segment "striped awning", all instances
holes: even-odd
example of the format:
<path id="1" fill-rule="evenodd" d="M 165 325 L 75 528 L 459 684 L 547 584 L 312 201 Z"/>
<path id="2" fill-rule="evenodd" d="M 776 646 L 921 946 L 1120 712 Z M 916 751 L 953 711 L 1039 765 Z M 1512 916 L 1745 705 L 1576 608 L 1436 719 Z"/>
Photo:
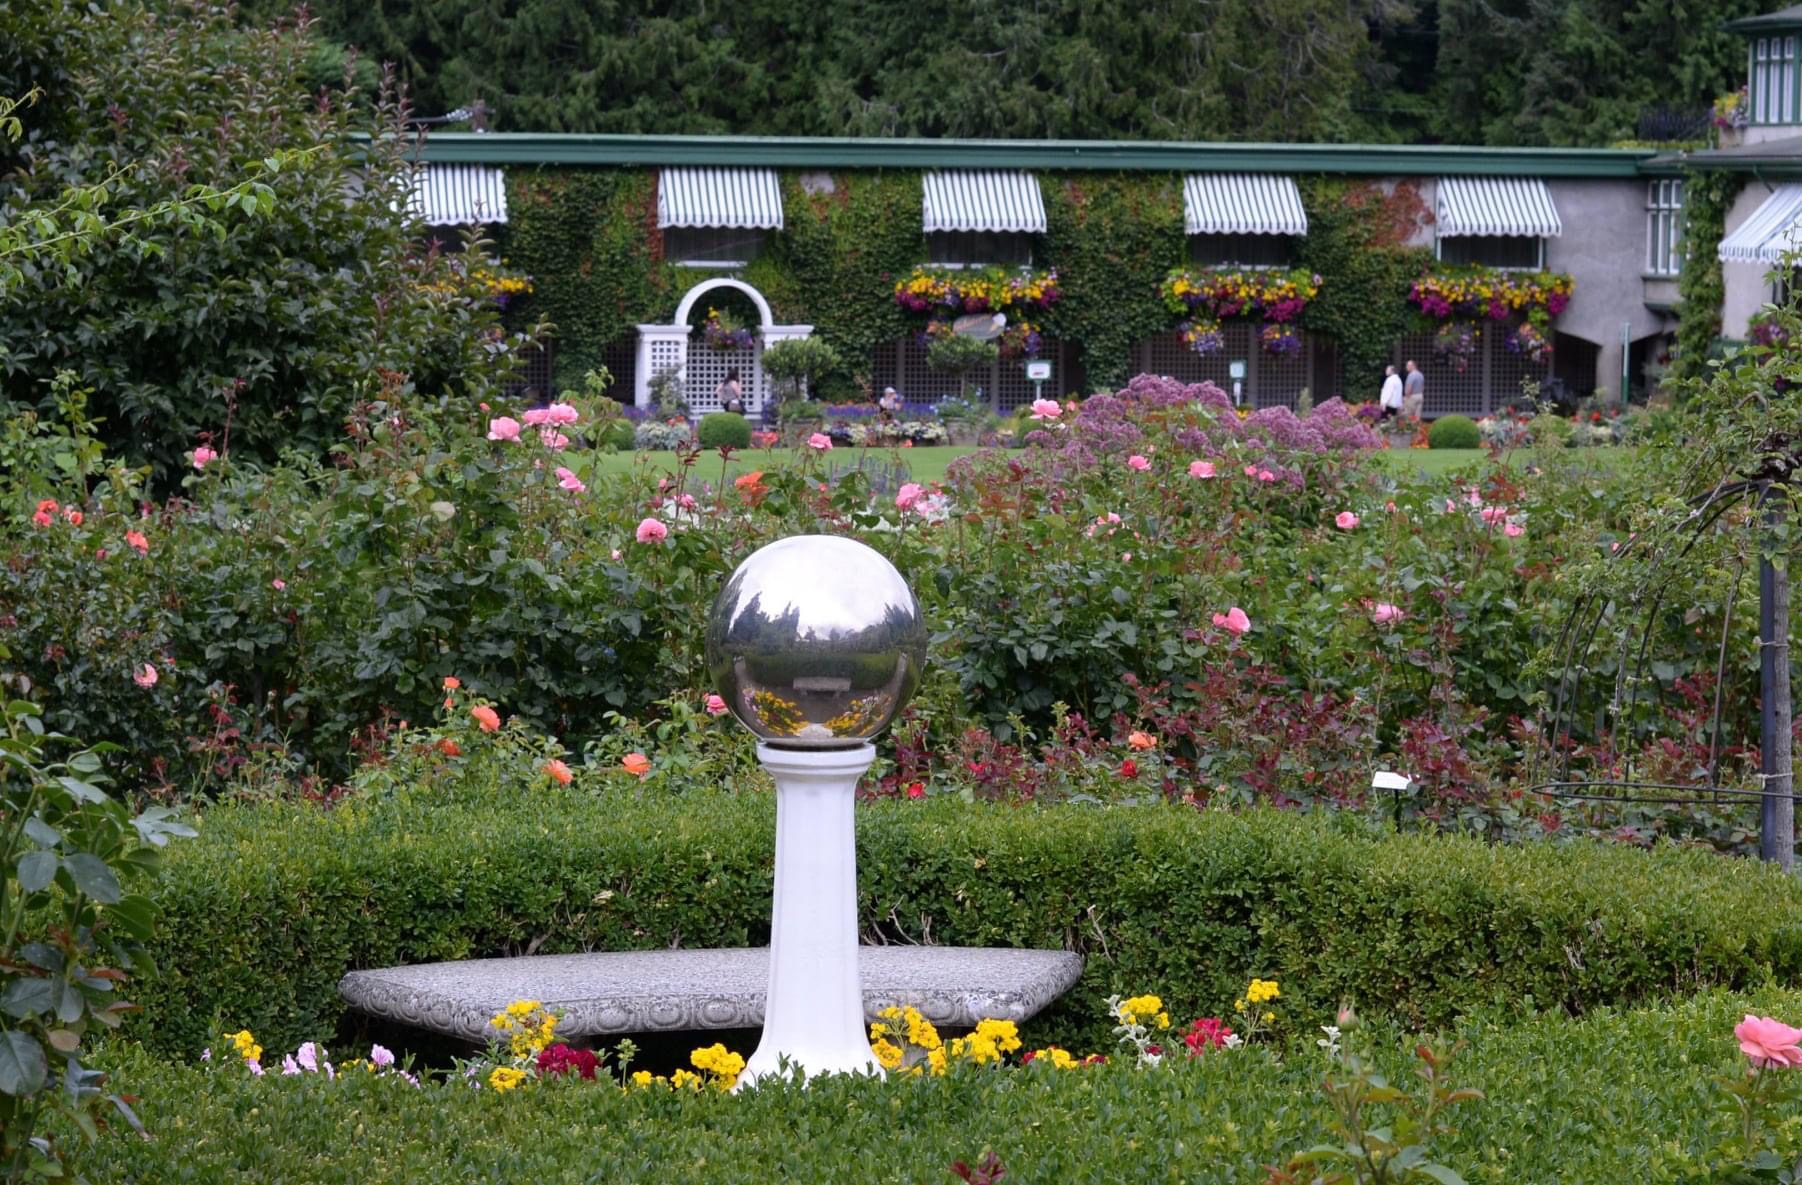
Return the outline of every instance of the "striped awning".
<path id="1" fill-rule="evenodd" d="M 660 228 L 699 228 L 782 229 L 784 224 L 782 199 L 775 169 L 744 167 L 665 167 L 661 171 L 658 187 L 658 224 Z"/>
<path id="2" fill-rule="evenodd" d="M 1188 234 L 1241 234 L 1306 235 L 1308 225 L 1298 189 L 1292 177 L 1280 175 L 1236 173 L 1188 174 L 1184 180 L 1185 227 Z"/>
<path id="3" fill-rule="evenodd" d="M 428 164 L 416 171 L 408 204 L 409 211 L 434 226 L 468 224 L 503 224 L 507 222 L 507 207 L 504 175 L 502 169 L 466 164 Z"/>
<path id="4" fill-rule="evenodd" d="M 1519 236 L 1556 237 L 1562 234 L 1562 224 L 1545 181 L 1537 178 L 1493 177 L 1441 177 L 1438 182 L 1437 227 L 1439 237 L 1466 236 Z"/>
<path id="5" fill-rule="evenodd" d="M 1046 214 L 1037 178 L 1026 171 L 1000 170 L 948 170 L 928 172 L 923 176 L 923 230 L 928 233 L 944 231 L 976 231 L 1030 233 L 1045 233 Z"/>
<path id="6" fill-rule="evenodd" d="M 1719 246 L 1719 259 L 1725 262 L 1780 264 L 1786 254 L 1802 250 L 1802 184 L 1780 184 L 1744 223 L 1723 238 Z"/>

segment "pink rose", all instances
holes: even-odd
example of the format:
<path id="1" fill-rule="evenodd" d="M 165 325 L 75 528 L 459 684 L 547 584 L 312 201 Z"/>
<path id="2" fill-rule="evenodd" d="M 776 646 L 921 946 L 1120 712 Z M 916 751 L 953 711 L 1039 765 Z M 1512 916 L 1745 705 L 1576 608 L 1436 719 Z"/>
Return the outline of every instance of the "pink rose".
<path id="1" fill-rule="evenodd" d="M 1359 525 L 1360 519 L 1356 514 L 1350 511 L 1340 511 L 1335 519 L 1335 525 L 1342 530 L 1353 530 Z"/>
<path id="2" fill-rule="evenodd" d="M 1379 602 L 1375 604 L 1372 610 L 1372 621 L 1379 626 L 1391 625 L 1401 620 L 1405 615 L 1401 608 L 1392 604 Z"/>
<path id="3" fill-rule="evenodd" d="M 502 416 L 490 420 L 487 438 L 491 441 L 517 441 L 520 436 L 521 426 L 519 422 L 510 417 Z"/>
<path id="4" fill-rule="evenodd" d="M 1398 512 L 1398 508 L 1396 503 L 1392 501 L 1386 503 L 1385 508 L 1386 512 L 1392 514 Z"/>
<path id="5" fill-rule="evenodd" d="M 1480 516 L 1483 522 L 1487 525 L 1493 526 L 1506 520 L 1508 513 L 1506 507 L 1492 506 L 1481 509 Z"/>
<path id="6" fill-rule="evenodd" d="M 925 494 L 924 487 L 917 483 L 909 482 L 901 486 L 894 500 L 897 508 L 904 512 L 913 508 Z"/>
<path id="7" fill-rule="evenodd" d="M 1246 465 L 1243 471 L 1245 476 L 1250 477 L 1255 479 L 1258 475 L 1258 469 L 1256 465 Z"/>
<path id="8" fill-rule="evenodd" d="M 656 543 L 667 537 L 668 529 L 662 522 L 655 518 L 646 517 L 638 526 L 636 530 L 636 538 L 639 543 Z"/>
<path id="9" fill-rule="evenodd" d="M 1524 534 L 1524 528 L 1518 524 L 1512 523 L 1508 523 L 1504 528 L 1504 533 L 1506 537 L 1513 538 L 1518 538 Z"/>
<path id="10" fill-rule="evenodd" d="M 1061 415 L 1062 409 L 1058 401 L 1040 398 L 1033 401 L 1032 406 L 1032 418 L 1036 420 L 1054 419 Z"/>
<path id="11" fill-rule="evenodd" d="M 833 447 L 831 439 L 826 434 L 816 432 L 810 436 L 807 442 L 808 447 L 818 451 L 828 451 Z"/>
<path id="12" fill-rule="evenodd" d="M 1147 471 L 1151 466 L 1150 461 L 1142 455 L 1134 454 L 1128 458 L 1127 463 L 1128 467 L 1136 471 Z"/>
<path id="13" fill-rule="evenodd" d="M 1270 469 L 1260 469 L 1257 474 L 1257 478 L 1260 482 L 1269 483 L 1276 481 L 1276 476 Z"/>
<path id="14" fill-rule="evenodd" d="M 207 464 L 216 459 L 219 454 L 211 448 L 205 445 L 201 445 L 195 449 L 192 455 L 192 465 L 197 470 L 203 470 Z"/>
<path id="15" fill-rule="evenodd" d="M 284 591 L 286 587 L 285 581 L 279 577 L 271 580 L 271 587 L 276 591 Z"/>
<path id="16" fill-rule="evenodd" d="M 528 410 L 522 415 L 524 426 L 539 427 L 550 423 L 548 408 L 533 408 Z"/>
<path id="17" fill-rule="evenodd" d="M 568 425 L 576 423 L 579 418 L 579 413 L 575 407 L 566 403 L 559 402 L 550 405 L 544 409 L 545 417 L 545 422 L 554 425 Z"/>
<path id="18" fill-rule="evenodd" d="M 1251 625 L 1249 617 L 1241 608 L 1234 606 L 1225 613 L 1217 613 L 1213 615 L 1212 621 L 1215 626 L 1226 630 L 1236 636 L 1242 635 L 1250 629 Z"/>
<path id="19" fill-rule="evenodd" d="M 144 663 L 133 675 L 133 681 L 140 688 L 147 689 L 156 685 L 158 681 L 158 671 L 152 664 Z"/>
<path id="20" fill-rule="evenodd" d="M 561 489 L 579 493 L 586 492 L 587 487 L 572 471 L 565 467 L 559 467 L 555 470 L 555 474 L 559 480 L 559 485 Z"/>
<path id="21" fill-rule="evenodd" d="M 147 536 L 141 532 L 134 530 L 127 530 L 124 535 L 125 540 L 128 545 L 142 555 L 148 554 L 149 546 Z"/>
<path id="22" fill-rule="evenodd" d="M 569 438 L 551 427 L 541 427 L 540 432 L 541 442 L 547 447 L 553 450 L 560 451 L 569 445 Z"/>
<path id="23" fill-rule="evenodd" d="M 1189 467 L 1189 475 L 1196 478 L 1214 478 L 1216 474 L 1216 469 L 1213 463 L 1196 459 Z"/>
<path id="24" fill-rule="evenodd" d="M 691 494 L 683 493 L 676 500 L 678 507 L 683 510 L 694 510 L 697 504 L 696 500 Z"/>
<path id="25" fill-rule="evenodd" d="M 1802 1039 L 1802 1031 L 1771 1018 L 1763 1018 L 1748 1014 L 1733 1030 L 1741 1049 L 1755 1066 L 1802 1066 L 1802 1049 L 1797 1046 Z"/>
<path id="26" fill-rule="evenodd" d="M 723 698 L 717 694 L 709 694 L 705 700 L 705 709 L 710 715 L 717 716 L 725 714 L 729 708 Z"/>

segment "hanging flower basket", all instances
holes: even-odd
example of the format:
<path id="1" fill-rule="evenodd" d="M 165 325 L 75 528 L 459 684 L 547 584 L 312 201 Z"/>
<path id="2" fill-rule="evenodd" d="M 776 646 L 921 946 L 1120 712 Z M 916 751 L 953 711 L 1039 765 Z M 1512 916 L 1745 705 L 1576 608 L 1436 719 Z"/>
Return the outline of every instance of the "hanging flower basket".
<path id="1" fill-rule="evenodd" d="M 734 319 L 714 308 L 709 308 L 703 327 L 703 337 L 709 347 L 720 352 L 731 352 L 749 349 L 756 343 L 754 331 L 737 323 Z"/>
<path id="2" fill-rule="evenodd" d="M 1299 353 L 1302 348 L 1302 341 L 1296 329 L 1291 324 L 1271 322 L 1265 324 L 1260 334 L 1260 341 L 1265 351 L 1279 355 L 1290 355 Z"/>
<path id="3" fill-rule="evenodd" d="M 1179 327 L 1179 335 L 1185 346 L 1197 354 L 1205 356 L 1220 353 L 1224 348 L 1224 335 L 1220 324 L 1216 321 L 1199 319 L 1183 322 Z"/>
<path id="4" fill-rule="evenodd" d="M 1448 365 L 1459 375 L 1466 372 L 1478 348 L 1482 330 L 1475 325 L 1467 322 L 1448 322 L 1435 333 L 1433 348 L 1436 359 L 1443 364 Z"/>
<path id="5" fill-rule="evenodd" d="M 1507 337 L 1504 344 L 1509 351 L 1520 355 L 1526 360 L 1535 364 L 1546 364 L 1552 356 L 1552 345 L 1542 331 L 1531 322 L 1523 322 Z"/>

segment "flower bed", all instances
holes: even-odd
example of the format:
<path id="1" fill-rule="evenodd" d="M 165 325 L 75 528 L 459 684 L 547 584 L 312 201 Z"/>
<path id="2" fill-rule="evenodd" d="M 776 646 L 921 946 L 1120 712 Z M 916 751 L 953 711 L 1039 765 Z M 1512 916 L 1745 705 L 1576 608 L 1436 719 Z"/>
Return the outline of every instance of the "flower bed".
<path id="1" fill-rule="evenodd" d="M 954 1162 L 975 1168 L 987 1147 L 1012 1180 L 1098 1185 L 1169 1178 L 1265 1185 L 1268 1166 L 1323 1140 L 1333 1115 L 1318 1089 L 1330 1057 L 1316 1024 L 1331 1023 L 1331 1014 L 1308 1014 L 1281 1058 L 1255 1050 L 1182 1053 L 1153 1071 L 1124 1058 L 1081 1068 L 970 1066 L 954 1074 L 874 1080 L 841 1077 L 725 1095 L 714 1089 L 622 1089 L 568 1074 L 505 1094 L 431 1082 L 422 1088 L 370 1071 L 256 1077 L 196 1064 L 192 1048 L 166 1063 L 130 1046 L 115 1047 L 108 1066 L 139 1095 L 150 1141 L 118 1132 L 101 1139 L 83 1166 L 90 1180 L 278 1180 L 294 1185 L 377 1185 L 428 1180 L 565 1180 L 573 1166 L 623 1182 L 664 1183 L 672 1165 L 705 1163 L 708 1179 L 723 1182 L 890 1180 L 956 1183 Z M 1433 1141 L 1432 1156 L 1470 1182 L 1712 1181 L 1733 1162 L 1721 1146 L 1734 1130 L 1718 1080 L 1743 1075 L 1746 1061 L 1730 1031 L 1745 1013 L 1797 1016 L 1802 995 L 1767 991 L 1753 998 L 1707 996 L 1669 1008 L 1606 1014 L 1575 1021 L 1547 1012 L 1513 1027 L 1470 1021 L 1455 1032 L 1470 1043 L 1448 1067 L 1451 1083 L 1483 1094 L 1456 1107 L 1454 1130 Z M 1372 1067 L 1411 1094 L 1421 1091 L 1409 1043 L 1378 1025 L 1365 1042 Z M 1774 1150 L 1793 1160 L 1798 1151 L 1791 1107 L 1778 1110 Z M 883 1117 L 880 1122 L 844 1122 L 847 1116 Z"/>

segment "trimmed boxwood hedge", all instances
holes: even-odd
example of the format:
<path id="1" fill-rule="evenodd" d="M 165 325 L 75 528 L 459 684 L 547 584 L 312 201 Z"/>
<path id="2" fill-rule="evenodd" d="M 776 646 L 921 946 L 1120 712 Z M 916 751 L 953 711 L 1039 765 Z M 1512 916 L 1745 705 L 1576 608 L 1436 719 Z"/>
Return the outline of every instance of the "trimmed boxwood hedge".
<path id="1" fill-rule="evenodd" d="M 1802 975 L 1802 885 L 1770 869 L 1697 851 L 1643 851 L 1583 844 L 1499 848 L 1462 838 L 1362 833 L 1350 818 L 1178 808 L 1015 808 L 944 800 L 876 803 L 859 809 L 860 913 L 867 940 L 1074 948 L 1089 958 L 1081 984 L 1032 1026 L 1030 1039 L 1093 1047 L 1109 1040 L 1102 999 L 1112 991 L 1161 992 L 1180 1016 L 1224 1010 L 1251 975 L 1280 978 L 1289 1014 L 1310 1028 L 1344 996 L 1408 1025 L 1441 1024 L 1470 1009 L 1588 1011 L 1716 986 L 1745 987 Z M 145 1012 L 134 1032 L 160 1050 L 190 1054 L 205 1044 L 213 1017 L 251 1027 L 271 1047 L 331 1035 L 344 1017 L 335 984 L 345 969 L 538 951 L 755 945 L 767 941 L 774 802 L 767 794 L 648 797 L 517 787 L 479 801 L 353 800 L 331 810 L 285 805 L 215 807 L 201 820 L 201 838 L 173 846 L 159 889 L 158 975 L 133 986 Z"/>
<path id="2" fill-rule="evenodd" d="M 1174 1181 L 1265 1185 L 1265 1166 L 1321 1141 L 1327 1112 L 1317 1089 L 1325 1062 L 1304 1036 L 1279 1059 L 1262 1050 L 1222 1052 L 1144 1072 L 1123 1061 L 1077 1071 L 1018 1069 L 883 1082 L 842 1077 L 818 1080 L 803 1091 L 783 1083 L 738 1095 L 632 1091 L 579 1082 L 543 1081 L 506 1095 L 439 1084 L 420 1090 L 352 1070 L 331 1083 L 313 1075 L 287 1078 L 162 1065 L 135 1050 L 114 1050 L 107 1059 L 115 1081 L 133 1093 L 153 1140 L 136 1139 L 118 1124 L 82 1165 L 91 1181 L 282 1182 L 286 1185 L 378 1185 L 391 1182 L 666 1182 L 685 1178 L 727 1185 L 774 1182 L 955 1183 L 948 1166 L 992 1146 L 1008 1168 L 1008 1185 Z M 1713 995 L 1666 1010 L 1599 1014 L 1577 1021 L 1548 1013 L 1516 1025 L 1469 1022 L 1457 1033 L 1471 1044 L 1451 1065 L 1450 1080 L 1486 1094 L 1450 1115 L 1457 1132 L 1434 1146 L 1435 1156 L 1474 1185 L 1714 1181 L 1700 1169 L 1732 1121 L 1717 1082 L 1744 1067 L 1730 1030 L 1745 1010 L 1798 1019 L 1802 994 L 1768 992 L 1752 999 Z M 1372 1031 L 1367 1047 L 1402 1089 L 1418 1091 L 1403 1039 Z M 1800 1133 L 1787 1121 L 1778 1136 L 1793 1159 Z M 332 1050 L 340 1064 L 365 1050 Z"/>

